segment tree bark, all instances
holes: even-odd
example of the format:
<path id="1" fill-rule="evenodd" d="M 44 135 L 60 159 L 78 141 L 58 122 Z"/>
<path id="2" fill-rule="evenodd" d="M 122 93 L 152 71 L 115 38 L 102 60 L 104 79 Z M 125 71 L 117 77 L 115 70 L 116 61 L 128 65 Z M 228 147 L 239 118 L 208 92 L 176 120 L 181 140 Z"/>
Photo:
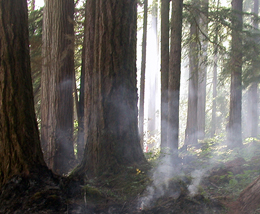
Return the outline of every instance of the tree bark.
<path id="1" fill-rule="evenodd" d="M 217 72 L 218 64 L 218 60 L 217 49 L 214 55 L 214 59 L 213 74 L 213 79 L 212 84 L 213 89 L 212 112 L 211 130 L 211 137 L 213 138 L 215 136 L 216 130 L 216 115 L 217 105 L 216 101 L 217 95 Z M 217 38 L 217 35 L 216 36 Z"/>
<path id="2" fill-rule="evenodd" d="M 169 122 L 168 129 L 167 134 L 168 132 L 168 145 L 173 153 L 173 158 L 178 158 L 178 147 L 179 125 L 179 107 L 180 85 L 181 63 L 181 52 L 182 30 L 182 20 L 183 0 L 172 0 L 172 10 L 171 33 L 171 42 L 170 51 L 169 74 L 169 82 L 168 103 L 169 101 L 168 110 L 168 118 Z"/>
<path id="3" fill-rule="evenodd" d="M 166 148 L 164 147 L 169 147 L 167 140 L 168 116 L 168 92 L 169 70 L 169 11 L 170 7 L 169 0 L 161 0 L 161 149 Z"/>
<path id="4" fill-rule="evenodd" d="M 1 14 L 0 21 L 0 81 L 0 187 L 10 178 L 14 175 L 24 174 L 27 175 L 32 171 L 45 165 L 41 149 L 36 118 L 34 111 L 33 92 L 31 74 L 29 52 L 28 16 L 27 6 L 27 0 L 0 0 L 0 10 Z"/>
<path id="5" fill-rule="evenodd" d="M 241 193 L 239 197 L 233 206 L 233 208 L 230 213 L 235 214 L 245 214 L 254 213 L 255 210 L 260 207 L 259 206 L 260 194 L 259 195 L 260 189 L 260 177 L 258 177 L 258 178 L 246 187 Z"/>
<path id="6" fill-rule="evenodd" d="M 217 95 L 217 87 L 218 75 L 217 71 L 218 67 L 218 41 L 219 29 L 217 28 L 215 33 L 214 44 L 215 42 L 214 57 L 213 74 L 213 78 L 212 85 L 213 89 L 212 112 L 211 129 L 211 137 L 212 139 L 215 135 L 216 131 L 216 126 L 217 120 L 216 120 L 217 102 L 216 103 Z M 218 0 L 217 3 L 217 12 L 219 9 L 220 0 Z"/>
<path id="7" fill-rule="evenodd" d="M 193 17 L 190 24 L 190 35 L 191 43 L 190 41 L 189 63 L 189 81 L 188 102 L 188 107 L 187 122 L 185 134 L 185 144 L 186 146 L 191 145 L 196 145 L 198 142 L 198 134 L 197 136 L 198 126 L 197 112 L 198 102 L 198 46 L 197 42 L 198 34 L 198 30 L 197 26 L 198 22 L 198 16 L 196 15 L 196 11 L 193 12 Z M 193 5 L 194 9 L 198 6 L 198 2 L 193 1 Z"/>
<path id="8" fill-rule="evenodd" d="M 247 119 L 248 123 L 247 123 L 249 130 L 249 137 L 257 137 L 258 133 L 258 108 L 258 100 L 259 102 L 258 95 L 258 83 L 257 81 L 253 81 L 249 87 L 248 94 L 248 114 Z M 259 0 L 254 0 L 253 8 L 253 12 L 256 18 L 257 16 L 258 18 L 259 8 Z M 257 73 L 257 63 L 254 59 L 253 61 L 253 79 L 256 79 Z M 258 29 L 258 22 L 255 18 L 253 21 L 253 25 L 255 29 Z M 259 54 L 257 49 L 255 52 L 256 57 L 257 56 L 260 55 Z M 257 39 L 255 39 L 255 42 L 257 42 Z"/>
<path id="9" fill-rule="evenodd" d="M 144 0 L 144 10 L 143 29 L 142 48 L 142 52 L 141 71 L 140 90 L 139 109 L 139 126 L 140 142 L 142 149 L 143 147 L 144 129 L 144 104 L 145 86 L 145 80 L 146 62 L 146 53 L 147 35 L 147 16 L 148 0 Z"/>
<path id="10" fill-rule="evenodd" d="M 87 77 L 86 91 L 88 90 L 88 96 L 85 96 L 85 108 L 90 113 L 85 114 L 85 132 L 86 146 L 83 160 L 71 176 L 79 176 L 86 173 L 89 177 L 98 176 L 107 171 L 116 173 L 124 166 L 145 161 L 140 144 L 138 130 L 138 124 L 137 117 L 138 113 L 137 104 L 136 71 L 136 38 L 137 16 L 137 5 L 135 0 L 123 0 L 119 1 L 113 0 L 109 1 L 97 0 L 87 0 L 88 12 L 95 16 L 91 22 L 95 20 L 94 53 L 89 53 L 94 55 L 94 64 L 91 70 L 86 71 Z M 90 11 L 95 7 L 95 14 Z M 86 70 L 88 67 L 88 62 L 86 62 Z M 91 56 L 86 54 L 87 58 Z"/>
<path id="11" fill-rule="evenodd" d="M 198 122 L 198 139 L 203 140 L 205 137 L 205 125 L 206 105 L 206 90 L 207 76 L 208 50 L 208 37 L 207 39 L 208 31 L 208 13 L 209 1 L 207 0 L 203 0 L 201 3 L 201 9 L 203 13 L 201 17 L 201 23 L 200 25 L 203 32 L 203 35 L 201 36 L 202 40 L 202 51 L 200 59 L 201 59 L 199 72 L 198 73 L 198 110 L 197 114 Z"/>
<path id="12" fill-rule="evenodd" d="M 242 39 L 240 33 L 242 30 L 242 22 L 243 24 L 242 15 L 242 10 L 243 0 L 232 0 L 232 7 L 234 18 L 232 21 L 233 28 L 232 32 L 231 57 L 231 67 L 230 65 L 231 72 L 231 76 L 230 109 L 229 113 L 228 136 L 228 145 L 232 147 L 242 145 L 242 139 L 241 120 L 242 98 Z"/>
<path id="13" fill-rule="evenodd" d="M 74 31 L 73 24 L 74 4 L 74 0 L 58 0 L 54 1 L 50 0 L 46 0 L 44 10 L 43 37 L 43 61 L 41 87 L 42 87 L 41 95 L 41 138 L 45 159 L 48 165 L 54 172 L 62 174 L 66 173 L 72 168 L 72 160 L 74 159 L 73 136 L 73 99 L 74 53 Z"/>

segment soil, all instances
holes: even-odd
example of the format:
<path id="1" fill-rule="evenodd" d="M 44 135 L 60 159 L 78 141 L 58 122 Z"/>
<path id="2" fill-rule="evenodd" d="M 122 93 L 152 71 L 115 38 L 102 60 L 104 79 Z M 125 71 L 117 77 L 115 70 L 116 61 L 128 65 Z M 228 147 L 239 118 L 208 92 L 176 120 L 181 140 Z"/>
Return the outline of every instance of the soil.
<path id="1" fill-rule="evenodd" d="M 143 202 L 148 195 L 148 187 L 153 186 L 153 182 L 149 177 L 149 172 L 144 169 L 136 169 L 136 167 L 131 167 L 117 175 L 107 175 L 91 180 L 87 180 L 84 184 L 76 180 L 71 180 L 66 177 L 58 176 L 47 170 L 40 175 L 32 172 L 29 176 L 14 176 L 9 182 L 4 185 L 0 191 L 0 214 L 30 214 L 34 213 L 41 214 L 45 213 L 52 214 L 65 213 L 71 214 L 75 213 L 120 214 L 134 213 L 153 214 L 166 214 L 170 213 L 183 214 L 191 213 L 196 214 L 227 213 L 231 211 L 234 198 L 228 194 L 224 195 L 219 189 L 222 183 L 228 182 L 230 171 L 234 174 L 239 174 L 253 165 L 253 169 L 259 168 L 259 159 L 255 156 L 251 161 L 247 162 L 242 158 L 212 168 L 202 180 L 200 186 L 200 190 L 194 195 L 190 195 L 188 188 L 191 183 L 191 179 L 187 176 L 172 179 L 168 181 L 167 187 L 162 183 L 160 187 L 154 187 L 154 194 L 160 195 L 151 199 L 149 205 L 143 206 Z M 157 194 L 164 187 L 164 194 Z"/>

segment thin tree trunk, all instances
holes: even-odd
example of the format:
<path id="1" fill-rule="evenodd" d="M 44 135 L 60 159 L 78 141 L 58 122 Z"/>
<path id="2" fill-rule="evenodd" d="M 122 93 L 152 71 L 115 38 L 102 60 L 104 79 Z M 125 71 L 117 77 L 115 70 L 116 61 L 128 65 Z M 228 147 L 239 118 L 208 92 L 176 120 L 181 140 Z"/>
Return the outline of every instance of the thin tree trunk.
<path id="1" fill-rule="evenodd" d="M 181 52 L 182 30 L 182 20 L 183 0 L 172 0 L 172 11 L 171 34 L 171 43 L 170 52 L 169 75 L 169 82 L 168 103 L 169 101 L 168 110 L 168 118 L 169 122 L 168 129 L 168 145 L 173 153 L 173 158 L 178 158 L 178 148 L 179 126 L 179 107 L 180 85 L 181 63 Z"/>
<path id="2" fill-rule="evenodd" d="M 161 149 L 166 148 L 164 147 L 169 147 L 167 140 L 168 116 L 168 92 L 169 70 L 169 9 L 170 3 L 169 5 L 169 0 L 161 0 Z"/>
<path id="3" fill-rule="evenodd" d="M 207 52 L 208 44 L 208 37 L 207 39 L 208 31 L 208 7 L 209 1 L 207 0 L 203 0 L 201 6 L 202 6 L 201 10 L 204 12 L 201 17 L 201 28 L 203 32 L 202 39 L 202 49 L 201 58 L 200 69 L 198 73 L 198 111 L 197 115 L 198 121 L 198 139 L 202 139 L 201 140 L 205 138 L 205 120 L 206 110 L 205 112 L 206 106 L 206 93 L 207 73 L 207 64 L 208 56 Z"/>
<path id="4" fill-rule="evenodd" d="M 142 49 L 142 53 L 141 72 L 140 91 L 139 110 L 139 126 L 140 142 L 142 149 L 143 147 L 144 129 L 144 104 L 145 86 L 145 80 L 146 62 L 146 53 L 147 35 L 147 16 L 148 0 L 144 0 L 144 10 L 143 29 L 143 34 Z"/>
<path id="5" fill-rule="evenodd" d="M 13 176 L 22 174 L 27 175 L 33 170 L 37 171 L 42 170 L 42 167 L 46 167 L 40 145 L 40 141 L 34 108 L 32 82 L 31 75 L 29 51 L 28 15 L 27 4 L 26 0 L 2 0 L 0 6 L 1 15 L 0 20 L 0 50 L 1 54 L 0 61 L 0 145 L 0 187 L 5 183 Z M 18 9 L 14 9 L 14 4 Z"/>
<path id="6" fill-rule="evenodd" d="M 258 133 L 258 120 L 259 122 L 258 115 L 258 100 L 259 102 L 258 93 L 258 83 L 256 82 L 252 82 L 249 88 L 248 94 L 249 98 L 248 105 L 249 105 L 248 114 L 249 114 L 247 119 L 249 128 L 250 128 L 249 137 L 257 137 Z"/>
<path id="7" fill-rule="evenodd" d="M 242 31 L 242 10 L 243 0 L 232 0 L 232 7 L 233 13 L 235 18 L 232 21 L 233 27 L 232 34 L 231 66 L 230 65 L 231 71 L 231 82 L 230 105 L 229 120 L 228 129 L 228 145 L 232 147 L 242 145 L 242 136 L 241 121 L 242 99 L 242 40 L 240 34 L 241 29 Z"/>
<path id="8" fill-rule="evenodd" d="M 44 9 L 43 42 L 43 61 L 41 87 L 42 87 L 41 112 L 41 138 L 46 161 L 48 165 L 54 172 L 62 174 L 67 172 L 71 169 L 74 158 L 73 137 L 73 102 L 74 58 L 74 30 L 73 24 L 74 4 L 74 0 L 58 0 L 54 1 L 50 0 L 46 0 Z"/>
<path id="9" fill-rule="evenodd" d="M 198 22 L 198 18 L 196 14 L 196 11 L 194 11 L 193 18 L 191 22 L 190 31 L 190 37 L 191 39 L 189 57 L 189 81 L 188 102 L 188 107 L 187 122 L 185 134 L 185 144 L 186 146 L 191 145 L 196 145 L 198 142 L 198 137 L 197 133 L 198 129 L 197 127 L 198 122 L 197 118 L 198 96 L 198 46 L 197 42 L 198 32 L 197 24 Z M 194 8 L 198 7 L 198 3 L 194 2 L 193 3 Z"/>
<path id="10" fill-rule="evenodd" d="M 216 103 L 217 93 L 217 82 L 218 74 L 217 76 L 218 62 L 218 36 L 219 32 L 217 27 L 214 40 L 215 45 L 214 56 L 213 74 L 213 79 L 212 83 L 213 91 L 212 110 L 212 114 L 211 129 L 211 136 L 212 138 L 215 136 L 216 130 L 216 123 L 217 123 L 216 119 L 217 101 Z M 219 9 L 220 0 L 218 0 L 217 3 L 217 12 Z"/>
<path id="11" fill-rule="evenodd" d="M 218 60 L 217 49 L 214 55 L 214 59 L 213 74 L 213 84 L 212 82 L 213 86 L 212 85 L 213 89 L 213 94 L 212 109 L 212 113 L 211 130 L 211 137 L 214 137 L 216 132 L 216 111 L 217 105 L 216 101 L 217 95 L 217 72 L 218 64 Z"/>
<path id="12" fill-rule="evenodd" d="M 249 127 L 249 137 L 257 137 L 258 133 L 258 87 L 258 82 L 254 81 L 249 87 L 248 94 L 248 114 L 247 119 L 248 123 L 247 124 Z M 259 9 L 259 0 L 254 0 L 253 9 L 253 10 L 255 17 L 258 17 Z M 254 79 L 256 79 L 257 73 L 257 63 L 254 59 L 253 62 L 253 75 Z M 258 22 L 255 18 L 253 21 L 253 25 L 255 29 L 258 29 Z M 259 55 L 258 51 L 256 51 L 255 55 L 257 56 Z M 257 42 L 257 39 L 255 39 L 255 42 Z"/>

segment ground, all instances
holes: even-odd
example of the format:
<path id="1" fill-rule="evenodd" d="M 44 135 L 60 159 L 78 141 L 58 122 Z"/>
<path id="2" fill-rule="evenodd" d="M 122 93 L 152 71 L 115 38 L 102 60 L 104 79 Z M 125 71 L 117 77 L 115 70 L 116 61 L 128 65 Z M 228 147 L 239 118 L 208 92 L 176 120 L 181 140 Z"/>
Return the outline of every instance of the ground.
<path id="1" fill-rule="evenodd" d="M 8 214 L 14 213 L 18 214 L 35 213 L 98 213 L 102 214 L 133 213 L 155 214 L 174 213 L 178 214 L 185 213 L 232 213 L 232 208 L 231 204 L 238 198 L 240 192 L 259 175 L 260 169 L 260 149 L 259 142 L 250 142 L 244 145 L 243 149 L 228 151 L 218 144 L 213 142 L 205 141 L 200 144 L 199 149 L 195 148 L 191 148 L 187 151 L 180 154 L 181 160 L 178 171 L 178 175 L 165 177 L 162 158 L 152 154 L 148 154 L 149 164 L 140 166 L 132 166 L 126 167 L 116 175 L 107 173 L 98 178 L 92 179 L 85 179 L 84 183 L 78 181 L 70 178 L 53 175 L 51 171 L 43 170 L 40 177 L 38 173 L 32 173 L 28 176 L 15 176 L 0 190 L 0 213 Z M 257 209 L 254 213 L 260 213 Z"/>

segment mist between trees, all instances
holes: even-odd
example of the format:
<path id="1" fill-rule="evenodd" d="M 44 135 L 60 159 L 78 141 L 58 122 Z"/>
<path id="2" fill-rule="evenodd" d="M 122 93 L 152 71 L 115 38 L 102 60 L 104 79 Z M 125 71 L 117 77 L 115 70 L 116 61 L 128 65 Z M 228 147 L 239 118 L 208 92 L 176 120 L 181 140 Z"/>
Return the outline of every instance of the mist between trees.
<path id="1" fill-rule="evenodd" d="M 5 188 L 11 178 L 16 175 L 29 176 L 32 172 L 37 174 L 41 169 L 47 173 L 48 169 L 53 173 L 68 179 L 66 185 L 73 196 L 84 192 L 84 206 L 90 209 L 86 197 L 89 186 L 102 187 L 108 185 L 110 176 L 124 175 L 126 177 L 134 174 L 135 178 L 143 173 L 149 181 L 142 186 L 134 205 L 140 212 L 151 209 L 162 198 L 167 197 L 178 201 L 183 195 L 194 198 L 203 191 L 212 196 L 206 189 L 206 181 L 210 180 L 207 187 L 214 183 L 210 179 L 215 169 L 223 164 L 226 168 L 236 160 L 240 160 L 248 170 L 260 170 L 251 162 L 260 156 L 259 125 L 259 39 L 259 0 L 235 0 L 229 1 L 211 0 L 171 0 L 145 0 L 141 1 L 115 0 L 110 1 L 96 0 L 81 1 L 65 0 L 46 0 L 43 8 L 35 9 L 35 0 L 27 1 L 27 10 L 25 0 L 3 0 L 0 9 L 6 13 L 6 18 L 0 17 L 1 60 L 0 95 L 1 104 L 0 117 L 1 122 L 0 155 L 0 187 Z M 245 213 L 256 209 L 255 203 L 260 195 L 250 188 L 259 188 L 259 179 L 253 171 L 242 186 L 244 190 L 239 197 L 240 189 L 236 191 L 237 203 L 242 203 L 233 209 L 234 213 Z M 227 178 L 231 186 L 240 179 L 236 170 L 227 175 L 217 174 L 220 178 Z M 10 4 L 17 4 L 22 12 L 12 11 Z M 100 188 L 100 195 L 105 195 Z"/>

